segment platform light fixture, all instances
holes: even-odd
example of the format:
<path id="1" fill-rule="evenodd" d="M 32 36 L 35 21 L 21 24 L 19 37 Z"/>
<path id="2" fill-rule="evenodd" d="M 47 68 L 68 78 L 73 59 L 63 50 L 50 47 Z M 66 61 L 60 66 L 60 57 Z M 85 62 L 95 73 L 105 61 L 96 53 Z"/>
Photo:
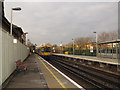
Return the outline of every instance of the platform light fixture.
<path id="1" fill-rule="evenodd" d="M 13 39 L 13 43 L 16 44 L 17 43 L 17 39 Z"/>
<path id="2" fill-rule="evenodd" d="M 73 43 L 73 54 L 74 56 L 75 51 L 74 48 L 75 50 L 74 46 L 74 42 L 75 42 L 73 38 L 72 37 Z"/>
<path id="3" fill-rule="evenodd" d="M 62 41 L 60 45 L 61 49 L 61 54 L 63 54 L 63 46 Z"/>
<path id="4" fill-rule="evenodd" d="M 12 34 L 12 22 L 13 14 L 13 10 L 16 11 L 20 11 L 22 9 L 19 7 L 15 7 L 17 8 L 11 8 L 11 19 L 10 32 L 11 36 Z"/>
<path id="5" fill-rule="evenodd" d="M 98 54 L 98 48 L 97 41 L 98 43 L 97 36 L 97 32 L 92 32 L 96 34 L 96 57 Z"/>
<path id="6" fill-rule="evenodd" d="M 29 33 L 27 32 L 24 33 L 25 35 Z"/>
<path id="7" fill-rule="evenodd" d="M 62 47 L 62 44 L 59 45 Z"/>
<path id="8" fill-rule="evenodd" d="M 80 46 L 76 45 L 77 48 Z"/>

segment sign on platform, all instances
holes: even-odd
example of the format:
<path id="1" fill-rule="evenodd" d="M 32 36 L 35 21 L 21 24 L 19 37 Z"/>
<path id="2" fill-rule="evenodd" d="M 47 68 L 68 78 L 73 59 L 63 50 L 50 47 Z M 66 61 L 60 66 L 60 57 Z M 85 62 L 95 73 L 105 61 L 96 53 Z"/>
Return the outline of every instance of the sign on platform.
<path id="1" fill-rule="evenodd" d="M 93 46 L 90 46 L 90 52 L 93 52 Z"/>

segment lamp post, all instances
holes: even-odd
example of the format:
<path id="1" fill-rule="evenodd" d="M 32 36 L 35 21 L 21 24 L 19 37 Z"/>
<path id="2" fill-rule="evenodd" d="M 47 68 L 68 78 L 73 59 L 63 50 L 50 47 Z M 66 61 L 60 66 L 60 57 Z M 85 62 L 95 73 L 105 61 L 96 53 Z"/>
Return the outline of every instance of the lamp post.
<path id="1" fill-rule="evenodd" d="M 96 34 L 96 56 L 98 56 L 98 48 L 97 41 L 98 43 L 97 38 L 97 32 L 92 32 Z"/>
<path id="2" fill-rule="evenodd" d="M 10 32 L 11 36 L 12 34 L 12 20 L 13 14 L 13 10 L 18 11 L 20 11 L 22 9 L 19 7 L 15 8 L 11 8 L 11 19 Z"/>
<path id="3" fill-rule="evenodd" d="M 61 54 L 63 54 L 63 48 L 62 41 L 60 45 L 61 49 Z"/>
<path id="4" fill-rule="evenodd" d="M 72 39 L 73 41 L 73 56 L 75 51 L 74 48 L 74 39 Z"/>

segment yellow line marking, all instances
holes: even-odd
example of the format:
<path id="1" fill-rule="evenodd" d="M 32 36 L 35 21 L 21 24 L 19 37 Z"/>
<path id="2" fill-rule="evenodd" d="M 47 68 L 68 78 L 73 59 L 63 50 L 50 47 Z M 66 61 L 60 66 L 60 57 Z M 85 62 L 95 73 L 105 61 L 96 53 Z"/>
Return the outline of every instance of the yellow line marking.
<path id="1" fill-rule="evenodd" d="M 64 89 L 64 90 L 68 90 L 67 89 L 61 82 L 53 73 L 43 62 L 44 61 L 40 60 L 42 63 L 46 68 L 52 75 L 58 82 Z"/>

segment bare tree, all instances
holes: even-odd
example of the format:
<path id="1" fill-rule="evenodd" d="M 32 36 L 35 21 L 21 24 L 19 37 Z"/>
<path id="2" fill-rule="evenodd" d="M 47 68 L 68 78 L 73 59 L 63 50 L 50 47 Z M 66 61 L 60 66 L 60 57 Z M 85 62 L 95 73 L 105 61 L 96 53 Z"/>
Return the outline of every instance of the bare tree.
<path id="1" fill-rule="evenodd" d="M 111 31 L 113 32 L 109 32 L 110 38 L 109 36 L 110 40 L 116 40 L 118 36 L 118 35 L 117 31 Z"/>
<path id="2" fill-rule="evenodd" d="M 117 38 L 117 31 L 112 31 L 110 32 L 102 32 L 98 37 L 99 42 L 103 42 L 107 41 L 116 40 Z"/>
<path id="3" fill-rule="evenodd" d="M 96 39 L 95 38 L 94 36 L 89 36 L 87 37 L 79 37 L 75 38 L 75 44 L 76 46 L 77 44 L 78 48 L 83 48 L 86 46 L 84 45 L 90 44 L 94 44 Z M 98 42 L 103 42 L 107 41 L 116 40 L 117 38 L 117 31 L 113 31 L 109 32 L 102 32 L 102 33 L 98 35 Z M 67 44 L 66 43 L 65 47 L 68 48 L 72 47 L 72 42 L 71 42 Z"/>

